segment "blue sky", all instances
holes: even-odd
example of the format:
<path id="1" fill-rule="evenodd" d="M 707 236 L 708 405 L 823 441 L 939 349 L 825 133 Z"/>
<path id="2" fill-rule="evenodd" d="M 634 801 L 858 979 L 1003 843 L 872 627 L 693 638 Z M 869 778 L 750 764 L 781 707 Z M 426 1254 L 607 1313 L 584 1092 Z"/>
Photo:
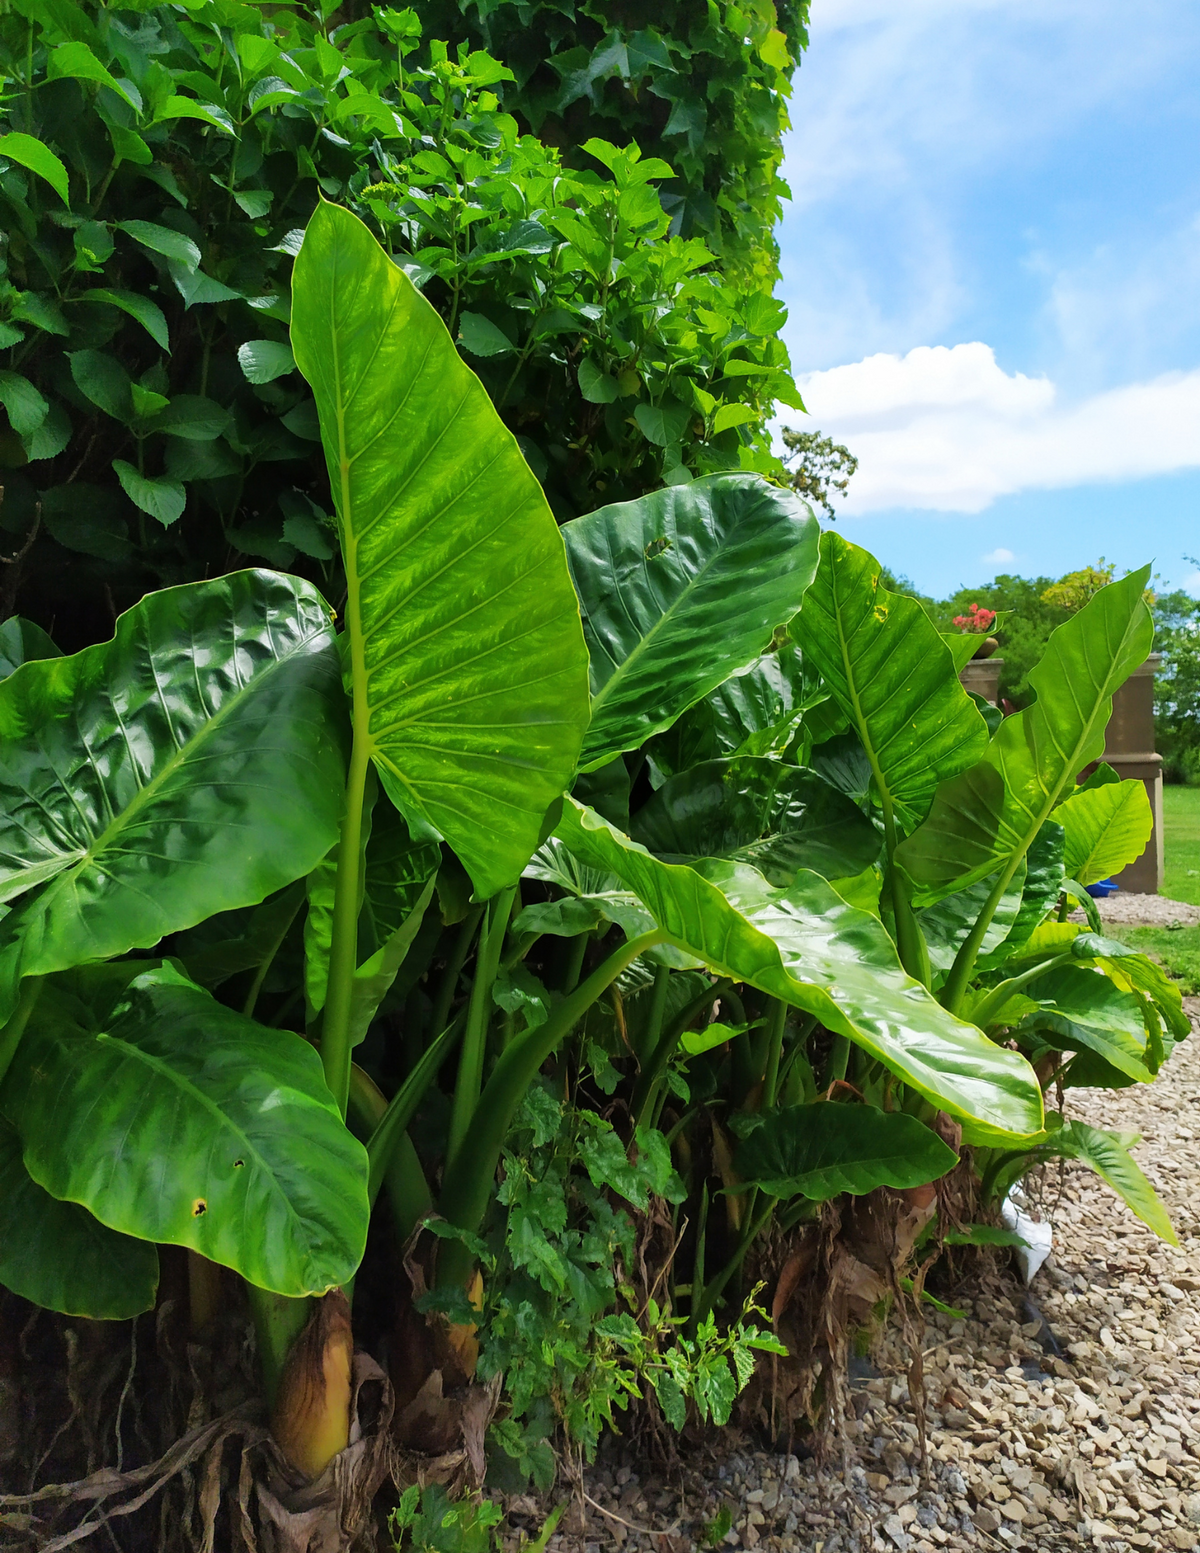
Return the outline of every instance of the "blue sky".
<path id="1" fill-rule="evenodd" d="M 1123 569 L 1152 559 L 1165 582 L 1200 590 L 1200 521 L 1200 5 L 1187 0 L 919 0 L 813 0 L 811 45 L 796 78 L 784 172 L 793 194 L 780 231 L 788 348 L 815 427 L 846 442 L 862 461 L 838 520 L 841 530 L 928 591 L 942 594 L 1005 570 L 1056 575 L 1104 555 Z"/>

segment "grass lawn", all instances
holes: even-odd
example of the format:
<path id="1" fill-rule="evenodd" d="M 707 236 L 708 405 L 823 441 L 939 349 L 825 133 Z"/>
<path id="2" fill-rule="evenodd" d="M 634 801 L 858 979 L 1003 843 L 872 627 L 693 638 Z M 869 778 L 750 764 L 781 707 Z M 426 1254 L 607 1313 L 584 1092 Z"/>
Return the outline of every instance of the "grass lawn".
<path id="1" fill-rule="evenodd" d="M 1171 899 L 1200 905 L 1200 787 L 1171 785 L 1164 788 L 1164 827 L 1165 861 L 1163 894 Z"/>
<path id="2" fill-rule="evenodd" d="M 1200 787 L 1172 786 L 1164 788 L 1164 841 L 1165 859 L 1163 896 L 1200 906 Z M 1161 961 L 1179 981 L 1184 995 L 1200 996 L 1200 925 L 1184 928 L 1138 927 L 1117 929 L 1117 936 L 1136 948 Z"/>

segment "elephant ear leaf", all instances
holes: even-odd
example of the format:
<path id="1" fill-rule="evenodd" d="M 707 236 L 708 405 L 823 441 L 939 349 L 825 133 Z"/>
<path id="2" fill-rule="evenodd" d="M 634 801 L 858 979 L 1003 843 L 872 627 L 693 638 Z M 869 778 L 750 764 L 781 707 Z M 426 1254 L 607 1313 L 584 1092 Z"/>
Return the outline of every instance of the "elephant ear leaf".
<path id="1" fill-rule="evenodd" d="M 1136 779 L 1109 783 L 1075 793 L 1054 809 L 1054 820 L 1063 827 L 1065 835 L 1064 861 L 1067 875 L 1085 886 L 1109 877 L 1141 857 L 1153 832 L 1153 816 L 1144 784 Z"/>
<path id="2" fill-rule="evenodd" d="M 596 767 L 669 727 L 688 708 L 766 651 L 776 627 L 787 623 L 799 609 L 816 568 L 818 528 L 810 510 L 794 496 L 751 473 L 715 475 L 600 509 L 565 525 L 562 531 L 581 604 L 591 667 L 592 715 L 580 762 L 584 770 Z"/>
<path id="3" fill-rule="evenodd" d="M 743 864 L 709 860 L 690 867 L 661 862 L 593 813 L 568 798 L 555 836 L 584 865 L 611 874 L 638 897 L 672 942 L 714 970 L 816 1015 L 827 1029 L 850 1038 L 941 1109 L 961 1118 L 977 1118 L 1007 1133 L 1026 1134 L 1042 1127 L 1041 1091 L 1032 1070 L 1020 1055 L 990 1043 L 978 1030 L 951 1015 L 900 966 L 894 945 L 878 920 L 848 904 L 818 874 L 802 871 L 788 890 L 774 890 L 758 871 Z"/>
<path id="4" fill-rule="evenodd" d="M 23 1163 L 19 1134 L 0 1117 L 0 1285 L 50 1311 L 102 1320 L 127 1320 L 153 1307 L 160 1273 L 155 1245 L 108 1229 L 77 1203 L 58 1200 L 32 1179 Z"/>
<path id="5" fill-rule="evenodd" d="M 588 718 L 587 655 L 561 536 L 536 479 L 437 314 L 354 215 L 323 202 L 309 223 L 293 277 L 291 325 L 295 361 L 313 388 L 333 491 L 347 584 L 346 620 L 356 742 L 373 761 L 387 793 L 421 840 L 442 835 L 462 859 L 482 899 L 514 880 L 538 844 L 542 817 L 570 781 Z"/>
<path id="6" fill-rule="evenodd" d="M 703 856 L 751 863 L 776 886 L 789 885 L 802 867 L 834 879 L 858 874 L 875 862 L 880 850 L 880 833 L 854 802 L 812 772 L 768 758 L 746 756 L 702 763 L 667 781 L 638 812 L 631 828 L 632 838 L 666 861 L 683 862 Z"/>
<path id="7" fill-rule="evenodd" d="M 1110 1132 L 1094 1128 L 1072 1119 L 1055 1134 L 1055 1152 L 1088 1164 L 1153 1232 L 1169 1244 L 1178 1245 L 1178 1240 L 1165 1207 L 1152 1186 L 1119 1137 Z"/>
<path id="8" fill-rule="evenodd" d="M 860 1196 L 882 1185 L 902 1189 L 925 1184 L 947 1173 L 957 1164 L 958 1156 L 938 1135 L 917 1119 L 902 1112 L 885 1113 L 873 1107 L 820 1101 L 769 1112 L 741 1143 L 733 1161 L 739 1178 L 746 1186 L 756 1186 L 775 1197 L 804 1196 L 821 1202 L 845 1192 Z"/>
<path id="9" fill-rule="evenodd" d="M 807 662 L 815 666 L 862 743 L 871 766 L 889 835 L 889 853 L 895 834 L 912 830 L 926 815 L 939 782 L 975 765 L 988 745 L 987 725 L 959 682 L 951 651 L 916 599 L 892 592 L 881 585 L 879 563 L 867 551 L 828 531 L 821 537 L 821 561 L 803 608 L 791 627 Z"/>
<path id="10" fill-rule="evenodd" d="M 36 1024 L 28 1028 L 0 1092 L 3 1113 L 22 1138 L 25 1169 L 53 1197 L 85 1207 L 110 1229 L 146 1241 L 185 1246 L 236 1271 L 258 1287 L 290 1296 L 321 1294 L 351 1278 L 362 1255 L 368 1218 L 366 1153 L 341 1120 L 314 1047 L 290 1032 L 267 1028 L 221 1005 L 166 964 L 141 973 L 114 1001 L 110 978 L 76 976 L 85 994 L 94 978 L 104 995 L 67 997 L 52 982 L 42 991 Z"/>
<path id="11" fill-rule="evenodd" d="M 70 656 L 27 662 L 0 684 L 0 900 L 17 900 L 0 922 L 0 1020 L 14 1007 L 21 980 L 146 947 L 223 911 L 257 903 L 312 868 L 336 840 L 345 778 L 345 702 L 337 650 L 326 604 L 308 583 L 269 572 L 250 571 L 150 594 L 118 619 L 114 639 Z"/>
<path id="12" fill-rule="evenodd" d="M 1153 623 L 1143 596 L 1150 566 L 1106 586 L 1052 634 L 1045 653 L 1029 677 L 1037 698 L 1024 711 L 1004 719 L 979 764 L 941 783 L 927 820 L 898 848 L 897 859 L 919 890 L 918 903 L 929 902 L 972 883 L 1023 855 L 1046 820 L 1073 785 L 1080 770 L 1101 755 L 1115 691 L 1146 658 L 1153 640 Z"/>

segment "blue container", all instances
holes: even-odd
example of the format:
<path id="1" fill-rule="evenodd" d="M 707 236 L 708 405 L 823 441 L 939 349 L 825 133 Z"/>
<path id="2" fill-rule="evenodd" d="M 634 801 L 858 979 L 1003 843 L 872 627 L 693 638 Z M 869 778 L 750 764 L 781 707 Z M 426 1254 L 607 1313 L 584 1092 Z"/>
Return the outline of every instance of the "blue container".
<path id="1" fill-rule="evenodd" d="M 1118 887 L 1113 880 L 1109 878 L 1089 885 L 1085 887 L 1087 893 L 1094 898 L 1105 898 L 1118 892 Z"/>

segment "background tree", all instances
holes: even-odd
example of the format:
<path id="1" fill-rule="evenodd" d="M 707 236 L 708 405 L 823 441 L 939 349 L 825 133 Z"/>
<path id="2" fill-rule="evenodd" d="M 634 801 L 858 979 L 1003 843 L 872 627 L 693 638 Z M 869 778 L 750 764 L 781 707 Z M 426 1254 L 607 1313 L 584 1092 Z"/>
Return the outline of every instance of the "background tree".
<path id="1" fill-rule="evenodd" d="M 797 493 L 815 507 L 821 509 L 830 521 L 836 521 L 836 515 L 832 502 L 832 495 L 844 496 L 851 478 L 857 470 L 858 460 L 845 446 L 837 444 L 817 431 L 807 432 L 784 427 L 781 437 L 787 449 L 783 461 L 788 470 L 789 483 Z"/>

